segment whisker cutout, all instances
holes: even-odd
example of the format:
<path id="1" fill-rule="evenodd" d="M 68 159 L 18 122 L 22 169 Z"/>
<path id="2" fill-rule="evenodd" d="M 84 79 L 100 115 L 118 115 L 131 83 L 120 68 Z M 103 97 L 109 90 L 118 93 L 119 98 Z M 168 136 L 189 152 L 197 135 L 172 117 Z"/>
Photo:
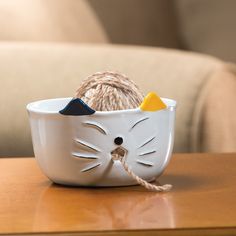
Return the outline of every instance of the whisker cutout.
<path id="1" fill-rule="evenodd" d="M 143 165 L 148 166 L 150 166 L 148 167 L 155 165 L 151 162 L 141 160 L 137 160 L 136 162 Z"/>
<path id="2" fill-rule="evenodd" d="M 107 131 L 100 125 L 97 123 L 89 121 L 84 122 L 83 124 L 88 126 L 97 130 L 101 133 L 107 135 Z"/>
<path id="3" fill-rule="evenodd" d="M 157 137 L 155 136 L 151 138 L 146 141 L 140 146 L 139 145 L 138 149 L 145 146 L 146 145 L 152 141 Z"/>
<path id="4" fill-rule="evenodd" d="M 144 117 L 146 118 L 143 118 L 139 120 L 131 127 L 129 131 L 130 131 L 136 126 L 140 123 L 150 118 L 148 117 Z"/>
<path id="5" fill-rule="evenodd" d="M 139 156 L 143 156 L 155 153 L 157 151 L 155 150 L 151 151 L 147 151 L 149 152 L 139 154 Z"/>
<path id="6" fill-rule="evenodd" d="M 94 160 L 99 158 L 97 156 L 89 155 L 78 153 L 72 153 L 73 156 L 77 158 L 86 159 L 93 159 Z"/>
<path id="7" fill-rule="evenodd" d="M 77 139 L 74 140 L 74 141 L 79 144 L 90 149 L 91 150 L 98 152 L 100 152 L 102 151 L 98 149 L 98 148 L 91 144 L 81 140 Z"/>
<path id="8" fill-rule="evenodd" d="M 86 172 L 94 169 L 100 166 L 101 164 L 102 163 L 97 163 L 97 164 L 87 167 L 81 170 L 81 172 Z"/>

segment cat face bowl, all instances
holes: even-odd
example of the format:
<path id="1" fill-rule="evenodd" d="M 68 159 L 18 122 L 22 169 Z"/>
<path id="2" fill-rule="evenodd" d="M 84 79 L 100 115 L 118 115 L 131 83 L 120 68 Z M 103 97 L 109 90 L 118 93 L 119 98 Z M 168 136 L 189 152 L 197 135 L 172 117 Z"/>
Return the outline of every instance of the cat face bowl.
<path id="1" fill-rule="evenodd" d="M 34 151 L 36 159 L 45 175 L 54 182 L 67 185 L 98 186 L 120 186 L 136 184 L 136 181 L 127 173 L 122 162 L 136 175 L 147 181 L 152 181 L 162 173 L 169 161 L 171 156 L 174 138 L 174 134 L 175 112 L 176 102 L 170 99 L 161 99 L 153 93 L 149 93 L 140 106 L 136 109 L 112 111 L 94 111 L 79 99 L 63 98 L 44 100 L 39 101 L 28 104 L 27 108 L 29 115 Z"/>

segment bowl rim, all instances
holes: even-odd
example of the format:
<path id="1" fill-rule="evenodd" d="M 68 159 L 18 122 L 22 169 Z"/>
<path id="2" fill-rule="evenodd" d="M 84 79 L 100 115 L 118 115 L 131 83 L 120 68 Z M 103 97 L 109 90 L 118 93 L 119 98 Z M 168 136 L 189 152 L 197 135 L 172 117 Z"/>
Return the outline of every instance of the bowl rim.
<path id="1" fill-rule="evenodd" d="M 40 108 L 39 107 L 42 103 L 60 101 L 60 100 L 64 101 L 65 100 L 69 102 L 69 101 L 73 99 L 73 97 L 64 97 L 60 98 L 54 98 L 38 100 L 27 104 L 26 107 L 26 108 L 29 113 L 46 114 L 60 114 L 59 111 L 60 110 L 52 110 L 52 111 Z M 94 115 L 95 114 L 98 115 L 102 115 L 122 113 L 127 113 L 140 111 L 140 108 L 138 107 L 136 108 L 128 109 L 109 111 L 95 111 Z M 177 103 L 176 100 L 168 98 L 165 98 L 161 97 L 161 98 L 165 103 L 167 105 L 167 109 L 170 110 L 174 110 L 172 109 L 176 108 Z"/>

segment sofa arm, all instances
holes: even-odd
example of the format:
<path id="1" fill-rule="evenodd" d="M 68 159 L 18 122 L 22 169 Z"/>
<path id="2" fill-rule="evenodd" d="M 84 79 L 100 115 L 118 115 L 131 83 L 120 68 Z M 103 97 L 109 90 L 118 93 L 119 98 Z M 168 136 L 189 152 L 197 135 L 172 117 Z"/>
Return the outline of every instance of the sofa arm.
<path id="1" fill-rule="evenodd" d="M 236 152 L 236 80 L 236 69 L 235 65 L 229 65 L 225 64 L 212 73 L 210 77 L 204 87 L 199 98 L 198 103 L 196 106 L 195 121 L 192 127 L 192 151 L 213 152 Z"/>

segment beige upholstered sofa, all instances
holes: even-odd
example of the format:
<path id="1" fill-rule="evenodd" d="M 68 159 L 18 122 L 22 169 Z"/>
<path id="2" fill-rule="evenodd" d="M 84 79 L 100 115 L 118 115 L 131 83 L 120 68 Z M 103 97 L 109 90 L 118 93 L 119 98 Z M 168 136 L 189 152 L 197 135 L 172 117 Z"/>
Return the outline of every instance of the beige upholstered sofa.
<path id="1" fill-rule="evenodd" d="M 195 0 L 113 0 L 12 0 L 0 0 L 0 40 L 34 41 L 67 42 L 91 42 L 114 43 L 157 46 L 195 51 L 216 56 L 224 60 L 236 62 L 236 32 L 235 28 L 236 16 L 235 11 L 236 5 L 236 1 L 232 0 L 205 0 L 203 1 Z"/>
<path id="2" fill-rule="evenodd" d="M 44 43 L 2 43 L 0 45 L 0 79 L 1 83 L 0 104 L 0 156 L 24 156 L 33 155 L 27 113 L 25 107 L 27 103 L 40 99 L 72 96 L 81 80 L 92 73 L 105 70 L 115 70 L 126 74 L 137 83 L 145 93 L 152 90 L 157 91 L 161 96 L 176 99 L 178 103 L 176 123 L 175 152 L 199 152 L 203 151 L 222 152 L 229 152 L 236 151 L 236 122 L 235 118 L 236 84 L 235 68 L 215 58 L 198 54 L 184 52 L 180 51 L 157 48 L 109 45 L 64 44 Z"/>
<path id="3" fill-rule="evenodd" d="M 193 49 L 196 42 L 199 50 L 210 49 L 208 38 L 213 42 L 212 36 L 204 37 L 205 41 L 197 40 L 194 29 L 199 33 L 203 28 L 206 36 L 209 32 L 206 27 L 212 27 L 209 20 L 207 25 L 201 17 L 201 28 L 198 24 L 190 25 L 197 21 L 199 14 L 191 14 L 192 11 L 197 12 L 202 8 L 195 6 L 202 3 L 196 0 L 180 0 L 176 1 L 154 0 L 150 1 L 136 0 L 119 1 L 115 0 L 25 0 L 15 1 L 1 0 L 0 5 L 0 78 L 1 85 L 0 102 L 0 156 L 12 156 L 33 155 L 27 115 L 25 107 L 27 103 L 40 99 L 68 96 L 72 96 L 81 80 L 90 74 L 101 70 L 115 70 L 126 74 L 137 83 L 145 93 L 151 90 L 155 90 L 162 96 L 176 99 L 178 103 L 176 123 L 176 134 L 174 152 L 200 152 L 204 151 L 219 152 L 229 152 L 236 151 L 236 114 L 235 110 L 236 94 L 236 70 L 234 65 L 227 64 L 213 57 L 197 54 L 152 47 L 121 46 L 107 44 L 114 42 L 133 44 L 146 44 L 181 48 L 183 44 L 190 45 L 189 49 Z M 222 10 L 219 0 L 215 0 L 214 9 Z M 200 12 L 206 14 L 206 6 L 210 7 L 212 3 L 204 1 L 204 10 Z M 190 13 L 193 21 L 186 20 Z M 211 10 L 210 19 L 215 19 Z M 92 45 L 82 43 L 101 43 Z M 201 48 L 201 42 L 205 44 Z"/>

